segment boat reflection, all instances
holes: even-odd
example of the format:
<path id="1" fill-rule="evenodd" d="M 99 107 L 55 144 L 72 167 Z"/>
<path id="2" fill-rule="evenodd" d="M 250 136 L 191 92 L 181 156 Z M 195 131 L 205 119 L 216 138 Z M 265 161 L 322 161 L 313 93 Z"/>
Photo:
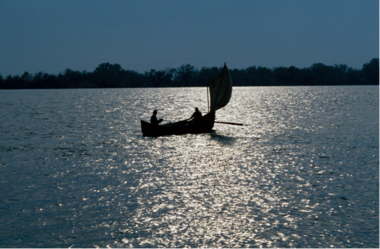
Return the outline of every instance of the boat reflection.
<path id="1" fill-rule="evenodd" d="M 210 141 L 211 140 L 223 145 L 231 145 L 235 143 L 237 138 L 221 134 L 214 130 L 213 130 L 209 133 L 208 133 L 210 137 Z"/>

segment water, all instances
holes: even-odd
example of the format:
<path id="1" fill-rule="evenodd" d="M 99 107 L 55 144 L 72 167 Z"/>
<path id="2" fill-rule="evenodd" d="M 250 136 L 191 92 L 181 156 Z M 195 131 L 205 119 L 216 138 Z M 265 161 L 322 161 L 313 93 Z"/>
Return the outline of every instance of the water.
<path id="1" fill-rule="evenodd" d="M 140 119 L 148 120 L 154 108 L 158 110 L 158 117 L 174 121 L 190 117 L 196 105 L 204 113 L 207 105 L 206 89 L 202 88 L 160 89 L 101 89 L 0 91 L 0 247 L 278 247 L 379 247 L 379 86 L 340 87 L 262 87 L 234 88 L 231 103 L 217 113 L 218 120 L 245 123 L 244 127 L 216 124 L 214 133 L 153 138 L 141 136 Z"/>

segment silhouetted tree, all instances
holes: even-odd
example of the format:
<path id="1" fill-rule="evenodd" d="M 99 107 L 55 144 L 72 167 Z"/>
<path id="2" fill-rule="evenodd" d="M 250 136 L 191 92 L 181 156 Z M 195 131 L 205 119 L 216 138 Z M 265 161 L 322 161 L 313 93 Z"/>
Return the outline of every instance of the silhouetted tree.
<path id="1" fill-rule="evenodd" d="M 144 79 L 143 75 L 134 71 L 133 71 L 128 70 L 123 72 L 123 85 L 125 85 L 127 87 L 147 87 L 146 81 Z"/>
<path id="2" fill-rule="evenodd" d="M 120 87 L 122 82 L 122 77 L 123 71 L 120 65 L 118 64 L 102 63 L 94 70 L 93 74 L 94 80 L 97 84 L 98 86 L 102 88 L 109 87 Z"/>
<path id="3" fill-rule="evenodd" d="M 2 75 L 0 75 L 0 89 L 5 89 L 4 80 Z"/>
<path id="4" fill-rule="evenodd" d="M 148 83 L 147 83 L 149 87 L 165 87 L 172 86 L 172 80 L 174 72 L 174 70 L 161 71 L 157 71 L 153 69 L 151 69 L 151 71 L 145 73 L 145 75 L 144 75 Z"/>
<path id="5" fill-rule="evenodd" d="M 243 74 L 247 75 L 246 76 L 247 81 L 245 82 L 249 82 L 248 84 L 252 86 L 258 86 L 259 84 L 259 80 L 257 72 L 257 68 L 254 66 L 250 66 L 252 67 L 249 67 L 244 70 L 243 69 Z M 241 85 L 244 85 L 244 82 L 242 82 Z"/>
<path id="6" fill-rule="evenodd" d="M 79 71 L 75 71 L 71 69 L 66 69 L 63 73 L 62 78 L 64 85 L 64 87 L 70 87 L 73 85 L 77 85 L 81 84 L 82 79 L 82 75 Z"/>
<path id="7" fill-rule="evenodd" d="M 5 81 L 6 83 L 5 85 L 6 89 L 22 89 L 23 85 L 23 82 L 20 76 L 18 75 L 13 76 L 9 75 L 8 75 Z"/>
<path id="8" fill-rule="evenodd" d="M 33 80 L 33 76 L 29 73 L 28 72 L 24 72 L 21 77 L 21 79 L 23 79 L 25 81 L 29 82 Z"/>
<path id="9" fill-rule="evenodd" d="M 349 68 L 346 75 L 347 77 L 347 84 L 350 85 L 368 85 L 365 75 L 362 70 L 360 70 Z"/>
<path id="10" fill-rule="evenodd" d="M 329 66 L 327 66 L 321 63 L 312 64 L 311 71 L 313 79 L 313 85 L 337 85 L 341 84 L 341 82 L 339 78 L 339 70 L 336 70 L 336 68 Z"/>
<path id="11" fill-rule="evenodd" d="M 178 68 L 175 74 L 175 78 L 174 80 L 178 86 L 183 86 L 187 87 L 190 86 L 194 86 L 195 84 L 194 80 L 196 75 L 197 75 L 197 71 L 194 67 L 189 64 L 185 64 L 187 65 L 182 65 L 182 66 Z"/>
<path id="12" fill-rule="evenodd" d="M 223 67 L 214 67 L 208 68 L 204 67 L 199 70 L 189 64 L 187 64 L 175 69 L 157 70 L 153 69 L 143 74 L 133 71 L 122 69 L 119 64 L 101 63 L 94 71 L 89 73 L 85 71 L 80 72 L 68 69 L 56 76 L 41 72 L 32 75 L 25 71 L 21 76 L 17 75 L 13 76 L 9 75 L 4 79 L 0 74 L 0 89 L 53 88 L 87 88 L 110 87 L 176 87 L 205 86 L 217 77 L 221 71 Z M 366 85 L 370 84 L 375 85 L 379 85 L 379 58 L 374 58 L 369 63 L 365 63 L 361 70 L 353 69 L 343 64 L 340 65 L 328 66 L 321 63 L 316 63 L 307 68 L 299 69 L 293 66 L 288 68 L 284 67 L 279 67 L 271 69 L 252 66 L 245 69 L 230 69 L 230 71 L 234 86 L 279 86 L 292 85 L 296 86 L 307 85 Z"/>
<path id="13" fill-rule="evenodd" d="M 259 85 L 275 85 L 275 79 L 274 81 L 272 70 L 269 69 L 264 67 L 258 67 L 256 70 L 255 74 L 257 75 L 259 83 Z"/>
<path id="14" fill-rule="evenodd" d="M 368 63 L 364 64 L 362 70 L 363 72 L 366 76 L 368 84 L 379 84 L 379 58 L 374 58 Z"/>
<path id="15" fill-rule="evenodd" d="M 274 79 L 276 83 L 276 85 L 291 85 L 293 84 L 291 75 L 289 72 L 288 68 L 284 67 L 278 67 L 274 69 L 273 72 Z"/>
<path id="16" fill-rule="evenodd" d="M 193 72 L 194 77 L 196 77 L 195 81 L 199 84 L 197 85 L 201 85 L 205 86 L 206 85 L 215 79 L 220 73 L 221 69 L 216 67 L 209 68 L 203 67 L 198 71 L 196 75 Z"/>

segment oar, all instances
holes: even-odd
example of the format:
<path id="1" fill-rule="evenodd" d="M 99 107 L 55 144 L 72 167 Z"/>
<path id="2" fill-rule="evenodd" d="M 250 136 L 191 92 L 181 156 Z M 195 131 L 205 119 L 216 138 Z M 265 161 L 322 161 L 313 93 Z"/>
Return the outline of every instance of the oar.
<path id="1" fill-rule="evenodd" d="M 219 123 L 224 124 L 235 125 L 242 126 L 245 124 L 239 123 L 227 122 L 215 121 L 215 123 Z"/>

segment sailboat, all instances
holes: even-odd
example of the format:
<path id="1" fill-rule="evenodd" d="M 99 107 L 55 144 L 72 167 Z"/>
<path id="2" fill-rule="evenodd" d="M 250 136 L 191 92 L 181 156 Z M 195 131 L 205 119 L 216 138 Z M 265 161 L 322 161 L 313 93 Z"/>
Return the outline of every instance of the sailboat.
<path id="1" fill-rule="evenodd" d="M 207 96 L 208 104 L 208 113 L 200 118 L 191 120 L 188 119 L 173 123 L 169 123 L 160 125 L 152 125 L 152 124 L 141 119 L 141 127 L 143 136 L 151 136 L 176 135 L 192 133 L 204 133 L 211 132 L 215 122 L 215 115 L 216 111 L 224 107 L 229 103 L 232 93 L 232 82 L 230 74 L 228 69 L 225 63 L 222 71 L 218 77 L 214 80 L 208 84 L 208 92 Z"/>

